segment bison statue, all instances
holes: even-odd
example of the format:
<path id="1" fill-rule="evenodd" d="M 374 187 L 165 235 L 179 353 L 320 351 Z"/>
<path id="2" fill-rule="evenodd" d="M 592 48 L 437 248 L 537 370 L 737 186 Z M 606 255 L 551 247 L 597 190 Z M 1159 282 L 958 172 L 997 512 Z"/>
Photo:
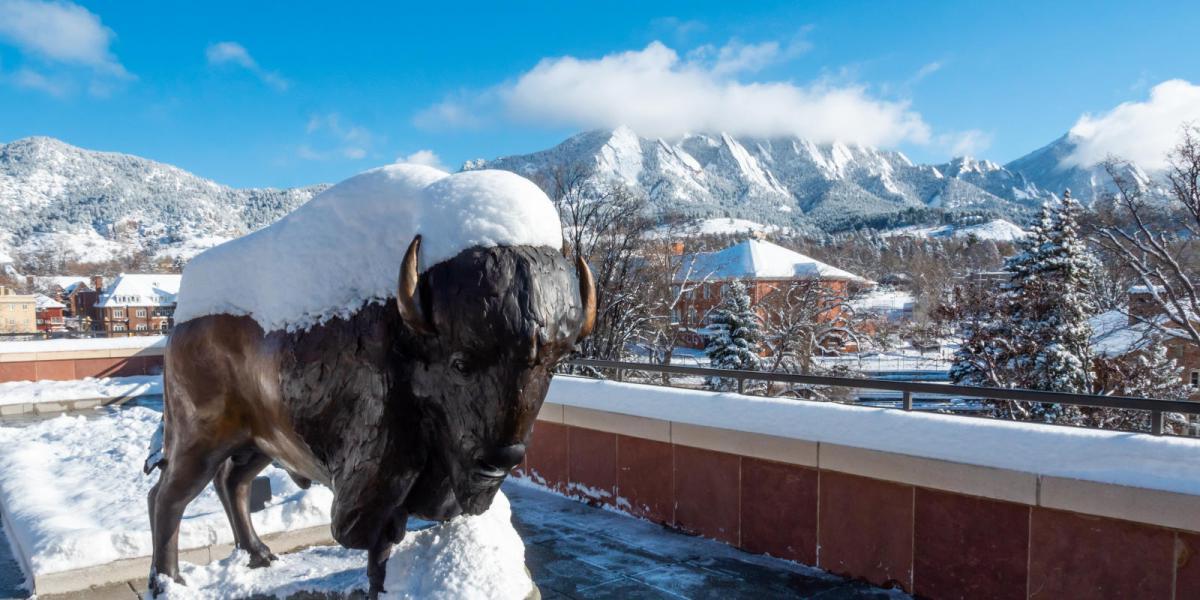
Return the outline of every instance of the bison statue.
<path id="1" fill-rule="evenodd" d="M 515 174 L 490 171 L 451 174 L 412 165 L 395 165 L 363 173 L 327 190 L 274 225 L 201 254 L 184 270 L 176 321 L 166 352 L 162 447 L 146 464 L 161 473 L 148 498 L 153 537 L 150 589 L 158 593 L 164 576 L 179 582 L 177 536 L 184 508 L 211 481 L 224 507 L 238 547 L 249 554 L 250 567 L 266 567 L 276 558 L 255 532 L 247 505 L 252 478 L 272 462 L 287 470 L 302 488 L 317 481 L 333 490 L 332 536 L 342 546 L 368 550 L 369 595 L 383 591 L 387 557 L 404 534 L 408 516 L 437 520 L 486 511 L 509 471 L 521 461 L 555 365 L 593 326 L 595 315 L 595 284 L 584 261 L 572 265 L 561 253 L 561 230 L 552 205 L 539 188 Z"/>

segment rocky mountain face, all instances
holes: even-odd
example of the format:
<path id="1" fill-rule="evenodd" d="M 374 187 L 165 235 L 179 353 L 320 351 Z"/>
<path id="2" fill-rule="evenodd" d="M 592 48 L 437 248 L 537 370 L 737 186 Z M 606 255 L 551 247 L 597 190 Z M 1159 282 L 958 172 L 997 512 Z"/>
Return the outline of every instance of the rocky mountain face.
<path id="1" fill-rule="evenodd" d="M 914 210 L 984 214 L 1022 220 L 1052 194 L 1019 173 L 991 162 L 962 157 L 941 165 L 917 165 L 900 152 L 839 143 L 817 144 L 798 138 L 735 138 L 726 134 L 692 134 L 675 141 L 642 138 L 624 126 L 615 130 L 583 132 L 548 150 L 531 154 L 468 162 L 463 168 L 500 168 L 543 180 L 555 169 L 579 164 L 591 167 L 597 180 L 618 182 L 646 194 L 657 212 L 697 217 L 728 216 L 775 224 L 829 229 L 864 221 L 879 220 Z"/>
<path id="2" fill-rule="evenodd" d="M 172 166 L 125 154 L 84 150 L 51 138 L 33 137 L 0 146 L 0 254 L 8 254 L 32 270 L 56 269 L 71 263 L 100 263 L 140 255 L 155 260 L 185 259 L 212 245 L 268 225 L 328 186 L 318 185 L 293 189 L 235 189 L 204 179 Z"/>
<path id="3" fill-rule="evenodd" d="M 1071 190 L 1072 196 L 1086 203 L 1115 191 L 1112 179 L 1101 164 L 1088 167 L 1065 166 L 1064 161 L 1075 151 L 1075 144 L 1067 133 L 1053 142 L 1005 165 L 1006 169 L 1023 175 L 1042 189 L 1052 190 L 1060 194 L 1067 189 Z M 1119 166 L 1119 175 L 1138 186 L 1144 191 L 1153 187 L 1152 179 L 1146 172 L 1131 163 Z"/>

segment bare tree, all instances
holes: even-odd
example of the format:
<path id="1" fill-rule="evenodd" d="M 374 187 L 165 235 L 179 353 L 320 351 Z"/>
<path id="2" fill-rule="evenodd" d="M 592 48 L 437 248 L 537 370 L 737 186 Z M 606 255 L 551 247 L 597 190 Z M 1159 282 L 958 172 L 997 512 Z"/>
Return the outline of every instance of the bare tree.
<path id="1" fill-rule="evenodd" d="M 592 334 L 583 343 L 581 350 L 585 356 L 600 358 L 619 358 L 624 355 L 629 345 L 647 330 L 652 317 L 647 307 L 652 282 L 639 274 L 647 267 L 640 251 L 640 245 L 653 224 L 646 216 L 646 199 L 618 183 L 598 181 L 585 165 L 570 165 L 552 170 L 540 183 L 553 202 L 563 223 L 566 251 L 575 257 L 581 257 L 591 265 L 596 282 L 597 300 L 597 321 Z"/>
<path id="2" fill-rule="evenodd" d="M 1160 198 L 1151 194 L 1147 187 L 1125 175 L 1127 163 L 1114 159 L 1106 160 L 1105 169 L 1114 182 L 1115 193 L 1108 200 L 1111 219 L 1099 227 L 1094 239 L 1132 271 L 1133 275 L 1146 289 L 1170 325 L 1182 332 L 1195 344 L 1200 346 L 1200 329 L 1197 325 L 1197 317 L 1200 313 L 1200 281 L 1197 270 L 1200 233 L 1200 128 L 1191 125 L 1184 127 L 1182 140 L 1170 154 L 1166 174 L 1167 198 Z M 1148 320 L 1156 327 L 1160 325 L 1156 320 Z"/>

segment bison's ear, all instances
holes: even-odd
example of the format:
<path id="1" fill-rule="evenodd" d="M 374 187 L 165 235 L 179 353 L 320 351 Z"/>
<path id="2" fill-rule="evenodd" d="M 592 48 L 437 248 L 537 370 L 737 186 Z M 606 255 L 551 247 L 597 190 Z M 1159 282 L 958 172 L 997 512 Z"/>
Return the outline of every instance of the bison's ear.
<path id="1" fill-rule="evenodd" d="M 582 256 L 577 256 L 576 266 L 579 285 L 580 298 L 583 303 L 584 313 L 584 320 L 579 334 L 577 338 L 577 342 L 589 335 L 593 330 L 595 325 L 597 301 L 594 280 L 588 265 Z"/>
<path id="2" fill-rule="evenodd" d="M 399 312 L 405 325 L 415 333 L 425 335 L 434 333 L 434 329 L 431 323 L 425 318 L 415 297 L 419 277 L 418 268 L 418 258 L 422 236 L 417 235 L 410 244 L 401 263 L 396 299 Z"/>

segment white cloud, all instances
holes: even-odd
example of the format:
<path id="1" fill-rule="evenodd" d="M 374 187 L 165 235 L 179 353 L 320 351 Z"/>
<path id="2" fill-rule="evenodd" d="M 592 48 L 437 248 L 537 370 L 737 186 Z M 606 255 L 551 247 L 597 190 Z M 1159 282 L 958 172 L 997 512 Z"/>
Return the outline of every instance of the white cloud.
<path id="1" fill-rule="evenodd" d="M 485 104 L 489 103 L 493 94 L 484 93 L 476 96 L 465 96 L 455 99 L 448 99 L 428 107 L 418 112 L 413 119 L 414 125 L 426 129 L 469 129 L 479 127 L 483 124 L 483 120 L 479 115 L 479 111 L 487 111 Z"/>
<path id="2" fill-rule="evenodd" d="M 297 155 L 304 160 L 324 160 L 341 159 L 358 160 L 366 157 L 376 142 L 376 136 L 365 128 L 348 122 L 337 113 L 311 115 L 306 125 L 306 133 L 310 140 L 297 148 Z"/>
<path id="3" fill-rule="evenodd" d="M 1128 160 L 1147 170 L 1153 171 L 1165 168 L 1168 154 L 1180 140 L 1183 126 L 1189 123 L 1200 123 L 1200 87 L 1184 80 L 1176 79 L 1162 82 L 1151 89 L 1149 100 L 1123 103 L 1105 113 L 1097 115 L 1085 114 L 1072 127 L 1069 134 L 1076 147 L 1062 162 L 1065 166 L 1092 166 L 1112 156 Z"/>
<path id="4" fill-rule="evenodd" d="M 61 79 L 51 77 L 36 71 L 27 68 L 23 68 L 6 77 L 13 84 L 21 88 L 38 90 L 59 97 L 65 96 L 72 91 L 72 86 L 67 82 Z"/>
<path id="5" fill-rule="evenodd" d="M 418 125 L 454 125 L 437 119 L 438 114 L 475 115 L 499 107 L 509 119 L 546 125 L 566 125 L 587 128 L 629 126 L 644 136 L 674 137 L 692 131 L 721 131 L 736 135 L 763 136 L 796 135 L 820 142 L 840 141 L 887 146 L 905 142 L 927 143 L 931 140 L 930 128 L 906 101 L 885 100 L 873 96 L 864 84 L 837 84 L 822 80 L 803 85 L 785 81 L 743 82 L 728 75 L 759 64 L 771 51 L 759 45 L 752 48 L 730 48 L 723 63 L 718 52 L 714 61 L 682 60 L 675 51 L 656 41 L 642 49 L 611 54 L 597 59 L 581 59 L 569 56 L 545 59 L 514 80 L 464 101 L 450 99 L 420 113 L 415 120 Z"/>
<path id="6" fill-rule="evenodd" d="M 811 44 L 798 35 L 793 41 L 785 45 L 775 41 L 769 41 L 756 44 L 746 44 L 734 39 L 719 48 L 711 45 L 705 45 L 688 52 L 687 60 L 695 66 L 705 66 L 714 77 L 721 78 L 742 73 L 754 73 L 772 64 L 792 59 L 811 49 Z"/>
<path id="7" fill-rule="evenodd" d="M 267 70 L 261 67 L 244 46 L 236 42 L 224 41 L 210 45 L 206 50 L 207 63 L 211 66 L 235 65 L 249 71 L 259 78 L 262 82 L 279 91 L 286 91 L 291 84 L 277 72 Z"/>
<path id="8" fill-rule="evenodd" d="M 922 66 L 913 76 L 909 81 L 910 84 L 918 82 L 939 71 L 943 68 L 945 63 L 939 60 L 928 63 Z"/>
<path id="9" fill-rule="evenodd" d="M 93 79 L 88 87 L 94 94 L 111 89 L 115 81 L 134 78 L 116 58 L 109 48 L 116 34 L 103 25 L 99 17 L 81 6 L 67 1 L 0 0 L 0 40 L 15 47 L 28 58 L 42 63 L 37 69 L 27 66 L 20 68 L 5 79 L 18 86 L 61 96 L 69 93 L 77 87 L 62 73 L 48 73 L 47 69 L 59 71 L 65 68 L 83 69 L 91 74 Z"/>
<path id="10" fill-rule="evenodd" d="M 397 159 L 397 162 L 404 163 L 413 163 L 432 167 L 443 170 L 447 170 L 440 158 L 434 151 L 427 149 L 422 149 L 406 156 L 402 156 Z"/>
<path id="11" fill-rule="evenodd" d="M 965 156 L 977 156 L 992 145 L 993 134 L 977 129 L 964 130 L 966 131 L 955 132 L 938 135 L 936 139 L 937 143 L 948 150 L 953 157 Z"/>

